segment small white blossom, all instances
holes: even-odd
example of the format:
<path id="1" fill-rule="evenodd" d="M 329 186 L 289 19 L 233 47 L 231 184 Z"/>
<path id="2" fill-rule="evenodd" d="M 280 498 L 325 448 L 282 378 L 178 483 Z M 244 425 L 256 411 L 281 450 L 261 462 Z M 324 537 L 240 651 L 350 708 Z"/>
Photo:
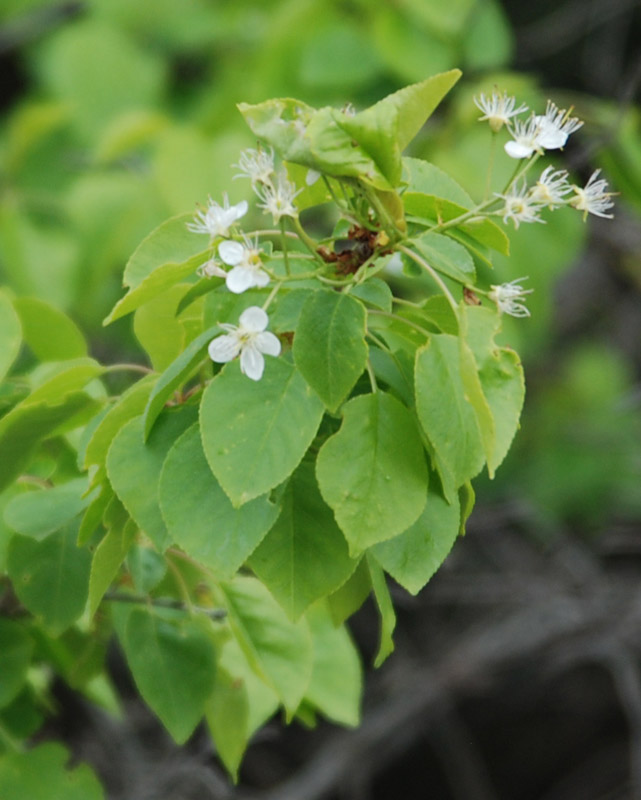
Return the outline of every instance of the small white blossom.
<path id="1" fill-rule="evenodd" d="M 524 182 L 520 188 L 513 187 L 512 191 L 508 194 L 497 194 L 497 196 L 502 198 L 505 202 L 503 209 L 498 213 L 502 216 L 504 224 L 511 219 L 516 229 L 518 229 L 520 223 L 545 222 L 537 215 L 543 206 L 540 202 L 536 202 L 531 198 Z"/>
<path id="2" fill-rule="evenodd" d="M 506 92 L 501 95 L 494 91 L 489 98 L 483 93 L 473 99 L 475 104 L 483 113 L 483 116 L 479 117 L 479 121 L 488 121 L 492 131 L 497 132 L 515 116 L 528 110 L 527 106 L 523 104 L 516 108 L 515 107 L 516 102 L 514 97 L 508 96 Z"/>
<path id="3" fill-rule="evenodd" d="M 510 157 L 518 159 L 528 158 L 535 152 L 542 152 L 543 148 L 539 140 L 541 132 L 541 127 L 535 116 L 532 116 L 526 120 L 515 120 L 510 124 L 509 129 L 513 140 L 505 143 L 504 148 L 506 152 Z"/>
<path id="4" fill-rule="evenodd" d="M 223 207 L 209 198 L 206 210 L 197 212 L 193 223 L 187 223 L 187 227 L 191 232 L 208 234 L 213 238 L 218 236 L 227 237 L 231 226 L 247 212 L 248 206 L 246 200 L 230 206 L 228 198 L 225 193 Z"/>
<path id="5" fill-rule="evenodd" d="M 205 277 L 209 278 L 214 277 L 227 277 L 227 273 L 221 266 L 217 259 L 211 258 L 197 268 L 197 274 L 201 277 Z"/>
<path id="6" fill-rule="evenodd" d="M 565 146 L 569 135 L 575 131 L 583 125 L 583 121 L 575 117 L 570 117 L 569 112 L 564 109 L 560 109 L 548 99 L 545 115 L 537 116 L 534 118 L 540 127 L 540 131 L 538 139 L 540 146 L 546 150 L 559 149 Z"/>
<path id="7" fill-rule="evenodd" d="M 311 186 L 315 184 L 321 176 L 320 172 L 309 168 L 306 174 L 305 181 L 306 185 Z"/>
<path id="8" fill-rule="evenodd" d="M 278 224 L 282 216 L 290 216 L 295 217 L 298 213 L 296 208 L 293 203 L 294 199 L 302 190 L 297 191 L 295 185 L 287 179 L 286 172 L 282 171 L 278 173 L 276 185 L 270 183 L 254 187 L 256 193 L 261 201 L 258 206 L 264 209 L 266 213 L 271 213 L 274 220 L 274 224 Z"/>
<path id="9" fill-rule="evenodd" d="M 274 171 L 274 152 L 270 146 L 269 151 L 261 149 L 247 149 L 242 151 L 237 164 L 232 165 L 240 170 L 239 174 L 235 175 L 234 178 L 243 177 L 249 177 L 253 183 L 268 183 Z"/>
<path id="10" fill-rule="evenodd" d="M 223 323 L 219 325 L 228 333 L 213 339 L 208 348 L 210 358 L 217 363 L 225 363 L 231 361 L 240 354 L 240 364 L 241 372 L 251 379 L 257 381 L 261 379 L 264 369 L 264 354 L 272 356 L 279 356 L 281 348 L 280 341 L 273 333 L 266 331 L 268 323 L 268 315 L 261 307 L 251 306 L 240 314 L 239 326 Z"/>
<path id="11" fill-rule="evenodd" d="M 615 206 L 610 198 L 614 195 L 607 191 L 608 185 L 605 179 L 598 179 L 600 172 L 599 168 L 591 176 L 584 188 L 576 186 L 571 186 L 576 196 L 569 201 L 569 204 L 579 210 L 584 212 L 584 220 L 588 213 L 605 218 L 613 218 L 613 214 L 604 213 Z"/>
<path id="12" fill-rule="evenodd" d="M 547 206 L 550 208 L 566 204 L 565 196 L 573 189 L 567 181 L 567 170 L 559 170 L 555 171 L 553 166 L 548 166 L 542 173 L 539 179 L 534 186 L 529 189 L 527 196 L 530 201 L 534 203 Z"/>
<path id="13" fill-rule="evenodd" d="M 530 313 L 526 306 L 518 300 L 523 298 L 534 290 L 525 290 L 519 283 L 528 278 L 519 278 L 507 283 L 499 285 L 492 285 L 488 297 L 497 304 L 499 311 L 517 317 L 529 317 Z"/>
<path id="14" fill-rule="evenodd" d="M 245 244 L 236 241 L 226 240 L 220 243 L 218 250 L 219 256 L 225 264 L 234 267 L 226 275 L 226 286 L 232 293 L 239 294 L 252 287 L 266 287 L 270 280 L 269 276 L 262 268 L 262 263 L 259 250 L 256 241 L 252 242 L 248 237 L 244 236 Z"/>

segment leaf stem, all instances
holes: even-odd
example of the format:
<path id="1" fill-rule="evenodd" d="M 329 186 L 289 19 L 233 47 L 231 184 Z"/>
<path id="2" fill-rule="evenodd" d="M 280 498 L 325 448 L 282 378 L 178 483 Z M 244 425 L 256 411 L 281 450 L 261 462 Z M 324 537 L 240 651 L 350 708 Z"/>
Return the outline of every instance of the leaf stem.
<path id="1" fill-rule="evenodd" d="M 428 273 L 437 284 L 445 296 L 453 310 L 456 317 L 458 320 L 458 306 L 454 298 L 446 285 L 435 270 L 420 256 L 408 247 L 399 244 L 398 249 L 400 250 L 417 263 L 423 269 Z"/>
<path id="2" fill-rule="evenodd" d="M 119 363 L 108 366 L 104 368 L 105 373 L 120 371 L 129 371 L 138 372 L 146 375 L 148 374 L 152 374 L 156 371 L 151 368 L 132 363 Z"/>
<path id="3" fill-rule="evenodd" d="M 375 375 L 369 357 L 366 363 L 366 367 L 368 374 L 372 391 L 374 394 L 378 392 L 378 387 Z"/>
<path id="4" fill-rule="evenodd" d="M 288 255 L 287 240 L 285 235 L 286 231 L 285 226 L 285 220 L 281 218 L 280 222 L 281 234 L 281 250 L 283 258 L 286 274 L 289 277 L 291 274 Z"/>

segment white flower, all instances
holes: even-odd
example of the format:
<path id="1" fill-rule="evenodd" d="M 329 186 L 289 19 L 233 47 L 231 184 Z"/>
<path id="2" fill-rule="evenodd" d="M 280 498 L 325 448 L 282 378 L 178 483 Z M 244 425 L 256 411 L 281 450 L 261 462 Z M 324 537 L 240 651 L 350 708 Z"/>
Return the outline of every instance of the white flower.
<path id="1" fill-rule="evenodd" d="M 216 363 L 225 363 L 231 361 L 240 354 L 240 364 L 241 372 L 251 379 L 257 381 L 261 379 L 264 369 L 264 359 L 263 354 L 278 356 L 281 349 L 280 341 L 274 334 L 265 330 L 268 324 L 268 316 L 262 308 L 255 306 L 251 306 L 241 313 L 238 326 L 223 323 L 219 326 L 229 332 L 216 338 L 209 344 L 208 350 L 210 358 Z"/>
<path id="2" fill-rule="evenodd" d="M 567 141 L 569 135 L 582 126 L 583 122 L 577 118 L 569 116 L 570 112 L 564 109 L 560 109 L 548 99 L 545 115 L 537 116 L 534 118 L 540 127 L 540 131 L 538 139 L 540 146 L 546 150 L 563 148 Z"/>
<path id="3" fill-rule="evenodd" d="M 532 116 L 526 120 L 514 120 L 509 127 L 513 140 L 505 143 L 504 148 L 506 152 L 510 157 L 519 159 L 528 158 L 535 152 L 542 152 L 543 148 L 539 140 L 541 132 L 541 126 L 536 117 Z"/>
<path id="4" fill-rule="evenodd" d="M 219 262 L 215 258 L 211 258 L 197 268 L 197 274 L 201 277 L 205 277 L 209 278 L 214 277 L 227 277 L 227 272 L 221 267 Z"/>
<path id="5" fill-rule="evenodd" d="M 607 191 L 608 185 L 606 179 L 598 179 L 600 172 L 599 168 L 591 176 L 584 188 L 576 186 L 571 186 L 576 196 L 569 201 L 570 205 L 584 212 L 584 220 L 589 213 L 606 218 L 613 218 L 613 214 L 604 213 L 615 205 L 610 198 L 614 195 Z"/>
<path id="6" fill-rule="evenodd" d="M 526 306 L 517 301 L 533 291 L 524 289 L 520 284 L 521 281 L 527 280 L 527 278 L 520 278 L 507 283 L 499 285 L 492 285 L 488 297 L 497 304 L 499 311 L 517 317 L 529 317 L 530 313 Z"/>
<path id="7" fill-rule="evenodd" d="M 315 184 L 321 176 L 320 172 L 309 168 L 306 174 L 305 181 L 306 185 L 311 186 Z"/>
<path id="8" fill-rule="evenodd" d="M 473 99 L 475 104 L 483 113 L 483 116 L 479 117 L 479 121 L 487 120 L 493 132 L 498 132 L 504 124 L 507 124 L 511 118 L 529 109 L 524 103 L 515 109 L 515 98 L 510 96 L 505 92 L 501 95 L 494 91 L 489 98 L 483 93 Z"/>
<path id="9" fill-rule="evenodd" d="M 566 203 L 565 197 L 572 189 L 567 180 L 567 170 L 559 170 L 555 171 L 553 166 L 548 166 L 542 173 L 539 179 L 535 185 L 529 189 L 527 196 L 531 202 L 552 208 Z"/>
<path id="10" fill-rule="evenodd" d="M 240 169 L 240 173 L 234 176 L 235 178 L 242 177 L 249 177 L 253 183 L 268 183 L 274 171 L 274 151 L 270 146 L 269 151 L 261 149 L 263 148 L 242 150 L 238 164 L 231 165 Z"/>
<path id="11" fill-rule="evenodd" d="M 502 217 L 505 224 L 510 218 L 517 230 L 521 222 L 529 223 L 534 222 L 546 222 L 537 215 L 543 206 L 541 203 L 536 201 L 531 198 L 524 181 L 520 189 L 513 187 L 511 193 L 505 195 L 501 194 L 496 194 L 505 200 L 504 208 L 499 213 Z"/>
<path id="12" fill-rule="evenodd" d="M 245 244 L 236 241 L 226 240 L 220 243 L 218 247 L 219 256 L 225 264 L 234 267 L 225 275 L 227 288 L 234 293 L 239 294 L 252 287 L 266 287 L 270 280 L 269 276 L 262 268 L 262 262 L 260 258 L 260 251 L 257 246 L 257 240 L 253 242 L 246 236 L 244 236 Z"/>
<path id="13" fill-rule="evenodd" d="M 220 236 L 224 237 L 228 236 L 230 227 L 248 211 L 247 201 L 242 201 L 235 205 L 230 206 L 228 198 L 225 193 L 223 207 L 209 198 L 206 210 L 197 212 L 193 223 L 187 223 L 187 227 L 191 232 L 208 234 L 213 238 Z"/>
<path id="14" fill-rule="evenodd" d="M 274 220 L 274 224 L 278 224 L 282 216 L 297 216 L 297 210 L 292 202 L 302 189 L 297 191 L 295 186 L 292 182 L 288 180 L 285 172 L 282 171 L 278 173 L 276 185 L 269 183 L 254 187 L 257 195 L 262 202 L 257 204 L 267 213 L 271 213 Z"/>

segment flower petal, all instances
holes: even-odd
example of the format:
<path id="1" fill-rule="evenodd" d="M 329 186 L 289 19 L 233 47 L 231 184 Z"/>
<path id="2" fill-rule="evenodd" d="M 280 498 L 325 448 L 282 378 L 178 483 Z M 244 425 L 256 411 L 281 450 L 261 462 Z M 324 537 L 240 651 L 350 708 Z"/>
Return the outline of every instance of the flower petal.
<path id="1" fill-rule="evenodd" d="M 528 158 L 534 152 L 534 148 L 525 145 L 515 141 L 510 141 L 504 144 L 504 148 L 506 152 L 510 157 L 519 159 L 524 158 Z"/>
<path id="2" fill-rule="evenodd" d="M 262 353 L 272 356 L 279 356 L 281 349 L 281 344 L 278 338 L 273 333 L 266 331 L 257 334 L 254 340 L 254 346 Z"/>
<path id="3" fill-rule="evenodd" d="M 254 271 L 241 266 L 236 266 L 226 275 L 226 285 L 229 290 L 235 294 L 239 294 L 256 285 Z"/>
<path id="4" fill-rule="evenodd" d="M 251 306 L 244 310 L 240 316 L 239 321 L 240 325 L 247 331 L 258 333 L 264 331 L 268 324 L 268 315 L 263 309 L 257 306 Z"/>
<path id="5" fill-rule="evenodd" d="M 262 288 L 268 285 L 270 281 L 270 278 L 268 274 L 259 268 L 258 270 L 254 270 L 254 286 Z"/>
<path id="6" fill-rule="evenodd" d="M 241 348 L 238 336 L 234 334 L 226 334 L 213 339 L 208 346 L 208 352 L 211 359 L 217 363 L 225 363 L 234 359 L 239 353 Z"/>
<path id="7" fill-rule="evenodd" d="M 223 262 L 229 265 L 234 266 L 238 265 L 243 259 L 245 248 L 238 242 L 229 240 L 225 240 L 218 245 L 218 252 Z"/>
<path id="8" fill-rule="evenodd" d="M 252 342 L 244 347 L 241 353 L 240 362 L 241 371 L 251 379 L 257 381 L 261 379 L 264 369 L 264 358 L 260 351 L 255 347 Z"/>

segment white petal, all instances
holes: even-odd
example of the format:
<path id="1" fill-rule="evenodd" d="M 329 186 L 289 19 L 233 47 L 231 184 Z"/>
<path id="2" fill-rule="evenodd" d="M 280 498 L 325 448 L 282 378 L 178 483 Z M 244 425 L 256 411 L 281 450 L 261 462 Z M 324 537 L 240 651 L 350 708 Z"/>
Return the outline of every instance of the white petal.
<path id="1" fill-rule="evenodd" d="M 218 252 L 223 262 L 234 267 L 241 262 L 244 256 L 245 248 L 238 242 L 229 240 L 225 240 L 218 245 Z"/>
<path id="2" fill-rule="evenodd" d="M 559 149 L 565 146 L 568 138 L 568 134 L 558 129 L 554 126 L 549 126 L 549 128 L 545 127 L 543 131 L 537 138 L 539 144 L 546 149 Z"/>
<path id="3" fill-rule="evenodd" d="M 528 157 L 532 155 L 534 148 L 521 144 L 515 141 L 510 141 L 504 144 L 504 148 L 506 152 L 510 157 L 519 159 Z"/>
<path id="4" fill-rule="evenodd" d="M 262 354 L 255 348 L 253 344 L 249 344 L 242 349 L 240 360 L 240 366 L 243 373 L 253 380 L 257 381 L 261 379 L 264 369 L 264 359 Z"/>
<path id="5" fill-rule="evenodd" d="M 253 332 L 260 332 L 265 330 L 268 324 L 268 315 L 262 308 L 255 306 L 251 306 L 241 313 L 239 320 L 240 324 L 245 330 Z"/>
<path id="6" fill-rule="evenodd" d="M 226 285 L 229 290 L 235 294 L 239 294 L 256 285 L 253 271 L 241 266 L 236 266 L 226 275 Z M 242 317 L 241 322 L 242 325 Z"/>
<path id="7" fill-rule="evenodd" d="M 248 208 L 248 204 L 246 200 L 244 200 L 232 207 L 235 213 L 235 220 L 239 219 L 247 213 Z"/>
<path id="8" fill-rule="evenodd" d="M 268 285 L 270 281 L 270 278 L 268 274 L 262 270 L 258 270 L 254 271 L 254 286 L 262 288 Z"/>
<path id="9" fill-rule="evenodd" d="M 279 356 L 281 349 L 281 344 L 278 338 L 271 332 L 264 331 L 256 335 L 254 342 L 255 347 L 262 353 L 272 356 Z"/>
<path id="10" fill-rule="evenodd" d="M 314 185 L 321 175 L 321 173 L 317 171 L 312 169 L 308 169 L 305 179 L 306 185 L 310 186 Z"/>
<path id="11" fill-rule="evenodd" d="M 214 362 L 221 363 L 225 363 L 234 359 L 240 351 L 240 345 L 238 337 L 233 334 L 229 335 L 223 335 L 216 338 L 209 344 L 208 349 L 209 356 Z"/>

